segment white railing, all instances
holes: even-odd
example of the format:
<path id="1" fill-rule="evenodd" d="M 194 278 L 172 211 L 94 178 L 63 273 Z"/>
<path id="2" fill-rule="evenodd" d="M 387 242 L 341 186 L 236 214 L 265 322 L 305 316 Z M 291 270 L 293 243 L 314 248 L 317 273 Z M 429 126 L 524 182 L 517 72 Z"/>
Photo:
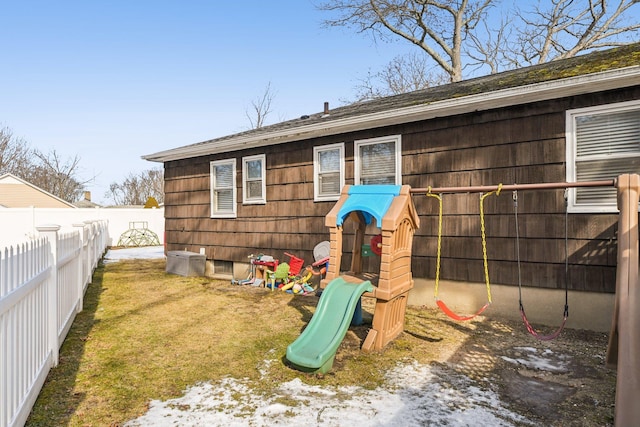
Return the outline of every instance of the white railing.
<path id="1" fill-rule="evenodd" d="M 69 330 L 77 312 L 81 311 L 84 294 L 99 261 L 107 247 L 108 235 L 107 221 L 87 221 L 80 224 L 74 224 L 75 230 L 61 233 L 58 225 L 37 227 L 39 235 L 36 239 L 3 250 L 0 254 L 0 427 L 23 426 L 51 368 L 58 364 L 59 349 Z"/>

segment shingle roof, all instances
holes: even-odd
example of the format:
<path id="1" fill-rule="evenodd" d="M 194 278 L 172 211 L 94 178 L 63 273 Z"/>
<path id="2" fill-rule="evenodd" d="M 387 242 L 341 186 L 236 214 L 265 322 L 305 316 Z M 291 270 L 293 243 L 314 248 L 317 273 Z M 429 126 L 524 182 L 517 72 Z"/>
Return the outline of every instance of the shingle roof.
<path id="1" fill-rule="evenodd" d="M 27 207 L 48 208 L 76 208 L 72 204 L 10 173 L 7 173 L 0 176 L 0 205 L 6 208 L 23 208 Z"/>
<path id="2" fill-rule="evenodd" d="M 305 115 L 298 118 L 251 130 L 193 144 L 177 149 L 154 154 L 142 157 L 149 160 L 160 161 L 170 159 L 172 153 L 183 152 L 184 158 L 193 156 L 187 155 L 190 150 L 196 150 L 202 156 L 202 146 L 213 147 L 217 145 L 232 148 L 229 144 L 233 141 L 265 141 L 262 145 L 270 145 L 265 142 L 274 135 L 289 135 L 287 140 L 291 141 L 297 129 L 302 130 L 314 125 L 327 125 L 327 131 L 331 124 L 350 119 L 389 111 L 430 105 L 441 101 L 461 99 L 475 95 L 486 94 L 531 85 L 550 82 L 630 67 L 640 68 L 640 42 L 628 45 L 604 51 L 598 51 L 571 58 L 485 76 L 411 92 L 348 105 L 331 109 L 327 115 L 323 112 Z M 279 143 L 284 141 L 281 137 L 269 143 Z M 301 131 L 299 140 L 306 136 Z M 452 109 L 452 114 L 458 112 Z"/>

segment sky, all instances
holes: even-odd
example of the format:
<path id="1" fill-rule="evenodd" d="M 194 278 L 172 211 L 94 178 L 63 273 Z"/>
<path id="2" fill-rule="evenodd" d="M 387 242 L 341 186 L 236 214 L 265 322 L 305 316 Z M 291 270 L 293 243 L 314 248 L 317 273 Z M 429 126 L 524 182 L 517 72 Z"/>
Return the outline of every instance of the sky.
<path id="1" fill-rule="evenodd" d="M 31 146 L 47 154 L 54 150 L 64 159 L 80 157 L 79 179 L 85 181 L 95 203 L 109 202 L 104 196 L 112 182 L 121 183 L 128 175 L 163 165 L 143 160 L 141 156 L 247 130 L 251 124 L 245 113 L 270 83 L 274 98 L 267 124 L 322 111 L 325 100 L 333 108 L 354 97 L 354 88 L 369 70 L 377 70 L 397 55 L 411 48 L 404 43 L 377 43 L 370 37 L 345 29 L 326 29 L 320 23 L 325 16 L 308 0 L 222 2 L 201 0 L 179 1 L 160 0 L 58 1 L 23 0 L 0 2 L 0 46 L 2 65 L 0 69 L 0 127 L 7 127 Z"/>
<path id="2" fill-rule="evenodd" d="M 205 0 L 111 0 L 107 1 L 67 0 L 0 0 L 0 128 L 8 127 L 14 135 L 45 154 L 56 151 L 63 160 L 81 159 L 77 177 L 91 193 L 93 202 L 109 204 L 106 194 L 110 184 L 123 182 L 126 177 L 153 168 L 162 168 L 162 164 L 141 160 L 142 156 L 247 130 L 251 124 L 246 114 L 269 85 L 274 96 L 268 124 L 322 111 L 325 102 L 335 107 L 355 98 L 355 87 L 371 72 L 378 72 L 395 57 L 416 49 L 405 41 L 375 42 L 370 34 L 359 34 L 349 28 L 325 28 L 321 22 L 329 16 L 314 7 L 320 0 L 246 0 L 237 2 Z M 491 13 L 491 19 L 500 20 L 498 10 Z M 508 8 L 514 0 L 503 0 Z"/>

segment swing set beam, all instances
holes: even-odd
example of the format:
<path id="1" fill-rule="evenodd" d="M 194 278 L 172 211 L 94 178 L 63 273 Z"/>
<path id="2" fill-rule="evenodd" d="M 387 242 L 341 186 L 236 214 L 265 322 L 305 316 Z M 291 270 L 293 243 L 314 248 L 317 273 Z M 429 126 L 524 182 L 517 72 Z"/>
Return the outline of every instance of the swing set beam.
<path id="1" fill-rule="evenodd" d="M 611 179 L 609 180 L 570 182 L 540 183 L 530 184 L 508 184 L 500 185 L 478 186 L 445 187 L 427 188 L 411 188 L 409 192 L 423 194 L 428 192 L 435 193 L 483 193 L 493 191 L 500 189 L 504 191 L 525 190 L 556 189 L 560 189 L 584 187 L 617 187 L 617 179 Z"/>

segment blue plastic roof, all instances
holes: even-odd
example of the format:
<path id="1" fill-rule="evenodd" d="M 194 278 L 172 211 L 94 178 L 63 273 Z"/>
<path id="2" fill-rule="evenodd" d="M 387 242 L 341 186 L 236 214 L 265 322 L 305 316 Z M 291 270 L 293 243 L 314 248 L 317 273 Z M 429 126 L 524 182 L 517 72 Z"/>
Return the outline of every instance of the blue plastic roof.
<path id="1" fill-rule="evenodd" d="M 337 226 L 341 226 L 346 218 L 351 212 L 360 211 L 364 216 L 366 224 L 370 224 L 372 218 L 376 218 L 376 224 L 380 225 L 383 218 L 390 206 L 394 198 L 400 194 L 401 186 L 397 185 L 357 185 L 350 187 L 348 194 L 349 196 L 338 212 L 337 221 Z"/>

